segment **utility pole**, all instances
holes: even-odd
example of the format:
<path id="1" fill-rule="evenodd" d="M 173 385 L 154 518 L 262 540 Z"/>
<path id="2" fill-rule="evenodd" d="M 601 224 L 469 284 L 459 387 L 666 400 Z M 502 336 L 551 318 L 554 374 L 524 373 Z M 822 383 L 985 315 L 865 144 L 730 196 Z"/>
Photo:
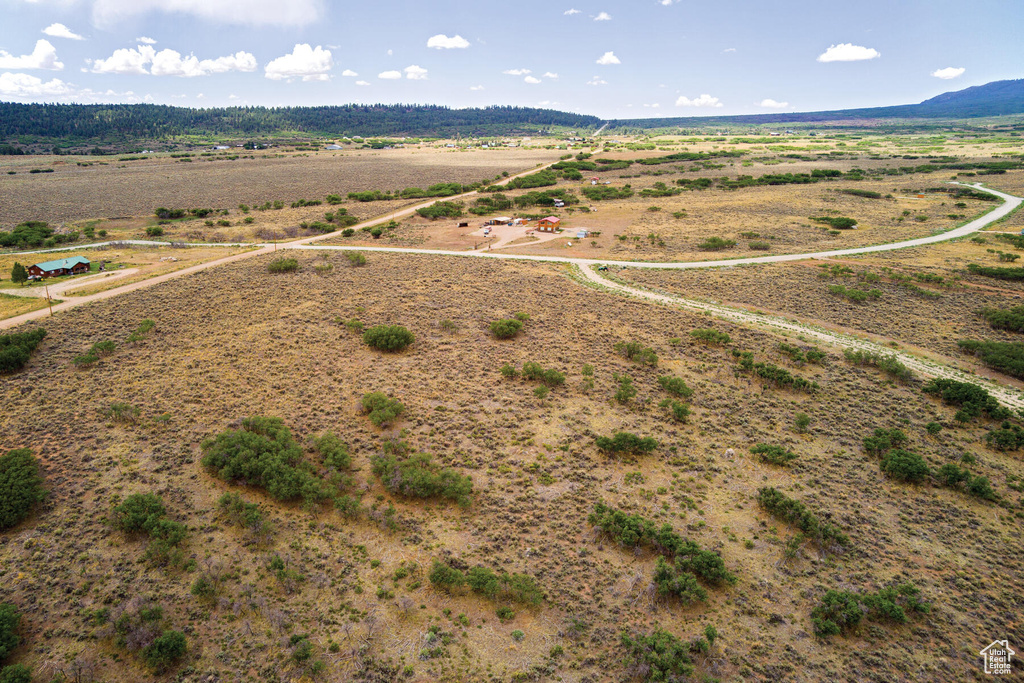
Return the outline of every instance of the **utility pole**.
<path id="1" fill-rule="evenodd" d="M 52 301 L 49 294 L 48 289 L 48 285 L 45 285 L 45 289 L 49 310 L 49 314 L 51 318 L 52 316 Z"/>

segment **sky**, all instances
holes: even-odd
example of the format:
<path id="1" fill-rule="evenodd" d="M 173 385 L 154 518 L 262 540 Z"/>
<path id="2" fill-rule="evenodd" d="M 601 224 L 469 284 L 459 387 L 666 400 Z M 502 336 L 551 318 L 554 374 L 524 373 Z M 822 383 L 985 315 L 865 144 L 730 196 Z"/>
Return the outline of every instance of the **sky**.
<path id="1" fill-rule="evenodd" d="M 915 103 L 941 93 L 993 81 L 1024 77 L 1024 3 L 1019 0 L 755 0 L 501 0 L 361 0 L 0 0 L 0 100 L 21 102 L 127 103 L 146 102 L 194 107 L 335 105 L 353 103 L 417 103 L 463 107 L 506 105 L 550 108 L 610 118 L 676 117 L 826 110 Z"/>

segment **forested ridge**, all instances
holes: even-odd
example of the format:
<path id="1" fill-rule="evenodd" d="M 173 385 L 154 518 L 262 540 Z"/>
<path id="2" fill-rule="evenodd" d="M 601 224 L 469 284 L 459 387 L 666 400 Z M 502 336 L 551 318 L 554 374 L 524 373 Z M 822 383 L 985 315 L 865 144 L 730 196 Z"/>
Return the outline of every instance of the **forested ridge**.
<path id="1" fill-rule="evenodd" d="M 534 132 L 551 127 L 590 128 L 600 126 L 601 120 L 595 117 L 544 109 L 504 106 L 470 109 L 455 109 L 434 105 L 356 105 L 282 108 L 244 107 L 197 109 L 147 104 L 27 104 L 0 102 L 0 140 L 10 140 L 23 136 L 65 140 L 136 139 L 154 139 L 187 134 L 204 134 L 228 136 L 267 136 L 285 133 L 303 133 L 315 135 L 450 137 L 456 135 L 496 135 Z"/>

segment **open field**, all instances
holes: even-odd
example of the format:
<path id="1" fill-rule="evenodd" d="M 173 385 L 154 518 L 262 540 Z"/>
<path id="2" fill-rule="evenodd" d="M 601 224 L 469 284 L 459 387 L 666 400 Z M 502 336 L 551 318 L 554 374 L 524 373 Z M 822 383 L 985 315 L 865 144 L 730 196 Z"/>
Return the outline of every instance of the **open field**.
<path id="1" fill-rule="evenodd" d="M 233 209 L 243 203 L 254 206 L 278 199 L 289 204 L 300 199 L 323 199 L 327 194 L 379 189 L 399 190 L 413 186 L 423 187 L 440 182 L 471 183 L 494 177 L 504 171 L 511 173 L 557 158 L 557 151 L 538 149 L 453 150 L 441 148 L 302 153 L 283 155 L 268 151 L 250 153 L 254 158 L 227 159 L 230 154 L 206 159 L 197 156 L 189 163 L 163 155 L 136 161 L 117 162 L 116 157 L 0 157 L 0 203 L 4 208 L 0 226 L 9 227 L 24 220 L 42 220 L 55 223 L 101 218 L 150 216 L 156 207 Z M 28 173 L 32 169 L 53 168 L 53 173 Z"/>
<path id="2" fill-rule="evenodd" d="M 714 624 L 721 637 L 709 653 L 696 656 L 698 671 L 723 680 L 965 680 L 978 669 L 976 652 L 997 636 L 1019 640 L 1024 578 L 1008 558 L 1024 555 L 1017 484 L 1024 471 L 1020 457 L 984 447 L 985 423 L 955 427 L 953 411 L 922 394 L 919 383 L 893 384 L 875 370 L 850 367 L 831 349 L 826 363 L 797 365 L 777 348 L 783 338 L 579 287 L 552 265 L 370 253 L 366 267 L 351 268 L 342 254 L 289 253 L 301 262 L 296 275 L 267 276 L 267 254 L 60 314 L 27 368 L 2 382 L 4 448 L 31 447 L 46 465 L 50 498 L 31 519 L 0 537 L 0 600 L 23 605 L 26 643 L 17 659 L 45 672 L 74 661 L 94 667 L 98 680 L 152 680 L 135 659 L 118 650 L 95 611 L 151 598 L 189 638 L 186 680 L 289 680 L 304 671 L 290 636 L 307 633 L 323 680 L 510 680 L 514 675 L 577 682 L 624 679 L 619 632 L 662 627 L 687 641 Z M 300 440 L 332 429 L 348 444 L 364 513 L 351 520 L 326 507 L 306 510 L 272 501 L 255 488 L 229 486 L 200 467 L 201 441 L 253 414 L 279 416 Z M 585 516 L 601 500 L 671 526 L 720 557 L 739 580 L 731 587 L 708 588 L 708 602 L 687 607 L 650 589 L 655 557 L 595 533 Z M 902 626 L 872 622 L 824 642 L 812 636 L 810 611 L 827 589 L 866 590 L 910 580 L 934 609 Z M 971 471 L 989 478 L 1003 506 L 928 484 L 914 486 L 887 479 L 859 442 L 876 427 L 899 427 L 933 467 L 971 454 Z M 370 472 L 369 458 L 397 437 L 474 479 L 474 500 L 468 508 L 395 496 Z M 103 523 L 111 504 L 130 493 L 160 493 L 174 518 L 189 525 L 186 558 L 194 558 L 194 572 L 143 562 L 145 541 L 124 536 Z M 515 618 L 501 622 L 491 600 L 435 590 L 425 576 L 434 558 L 534 575 L 548 597 L 540 608 L 515 607 Z M 787 562 L 783 550 L 796 531 L 760 510 L 754 498 L 762 486 L 777 486 L 850 535 L 851 550 L 831 556 L 808 544 Z M 278 529 L 270 543 L 258 545 L 218 513 L 216 499 L 230 489 L 261 505 Z M 821 385 L 813 395 L 768 387 L 739 372 L 730 349 L 748 351 Z M 355 318 L 366 324 L 404 324 L 417 336 L 414 345 L 397 355 L 371 351 L 341 321 Z M 363 393 L 380 390 L 402 400 L 407 410 L 391 430 L 375 429 L 356 406 Z M 567 382 L 538 399 L 534 383 L 501 377 L 500 365 L 530 361 L 565 372 Z M 610 458 L 595 447 L 593 438 L 622 429 L 660 441 L 650 455 Z M 678 376 L 694 389 L 688 424 L 673 422 L 663 407 L 658 375 Z M 519 338 L 499 342 L 486 333 L 488 322 L 518 312 L 531 316 Z M 763 464 L 747 451 L 757 442 L 783 445 L 800 456 L 789 468 Z M 613 350 L 619 341 L 636 341 L 658 352 L 658 368 L 631 363 Z M 75 370 L 70 361 L 103 339 L 119 342 L 118 350 L 89 369 Z M 705 326 L 729 333 L 729 345 L 711 348 L 688 340 L 688 331 Z M 631 376 L 639 394 L 623 405 L 613 400 L 616 372 Z M 116 401 L 140 408 L 139 422 L 117 422 L 102 415 Z M 217 578 L 213 598 L 194 597 L 189 589 L 200 575 Z M 274 554 L 302 579 L 277 580 L 267 565 Z M 124 340 L 147 317 L 157 329 L 139 343 Z M 807 434 L 792 428 L 799 411 L 811 417 Z M 419 566 L 408 578 L 395 578 L 401 562 Z M 594 366 L 594 387 L 584 386 L 583 364 Z M 432 625 L 449 635 L 446 643 L 427 633 Z M 924 427 L 933 420 L 945 426 L 933 436 Z"/>

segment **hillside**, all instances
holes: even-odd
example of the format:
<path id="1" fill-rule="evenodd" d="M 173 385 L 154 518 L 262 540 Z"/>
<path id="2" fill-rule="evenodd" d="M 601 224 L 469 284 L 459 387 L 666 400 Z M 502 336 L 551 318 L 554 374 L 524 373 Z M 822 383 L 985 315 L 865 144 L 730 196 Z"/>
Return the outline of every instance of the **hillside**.
<path id="1" fill-rule="evenodd" d="M 1024 79 L 991 82 L 984 85 L 970 87 L 963 90 L 944 93 L 917 104 L 855 109 L 732 116 L 702 117 L 676 117 L 670 118 L 617 120 L 610 122 L 609 128 L 640 128 L 647 129 L 678 126 L 692 127 L 706 125 L 796 123 L 809 123 L 850 119 L 953 119 L 1000 116 L 1024 113 Z"/>
<path id="2" fill-rule="evenodd" d="M 534 132 L 553 127 L 595 127 L 601 123 L 597 117 L 573 114 L 553 110 L 502 106 L 473 109 L 455 109 L 433 105 L 358 105 L 278 108 L 244 107 L 197 109 L 145 104 L 129 105 L 24 104 L 0 102 L 0 140 L 12 141 L 29 136 L 63 141 L 94 140 L 157 139 L 170 136 L 193 135 L 256 137 L 289 134 L 340 136 L 399 136 L 444 137 L 459 135 L 499 135 Z"/>

